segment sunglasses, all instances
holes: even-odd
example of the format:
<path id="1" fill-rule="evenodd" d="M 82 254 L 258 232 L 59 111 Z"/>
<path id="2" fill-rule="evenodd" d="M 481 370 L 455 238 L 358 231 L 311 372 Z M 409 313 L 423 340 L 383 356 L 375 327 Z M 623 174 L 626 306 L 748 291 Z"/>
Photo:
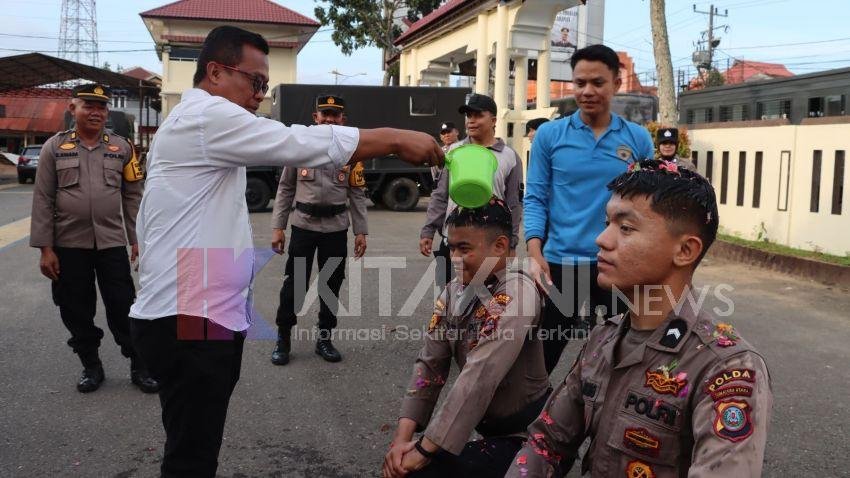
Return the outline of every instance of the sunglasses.
<path id="1" fill-rule="evenodd" d="M 264 80 L 261 76 L 250 73 L 236 67 L 231 66 L 222 64 L 218 64 L 224 68 L 235 71 L 241 73 L 250 79 L 252 83 L 253 92 L 256 94 L 261 92 L 265 95 L 269 88 L 268 82 Z"/>

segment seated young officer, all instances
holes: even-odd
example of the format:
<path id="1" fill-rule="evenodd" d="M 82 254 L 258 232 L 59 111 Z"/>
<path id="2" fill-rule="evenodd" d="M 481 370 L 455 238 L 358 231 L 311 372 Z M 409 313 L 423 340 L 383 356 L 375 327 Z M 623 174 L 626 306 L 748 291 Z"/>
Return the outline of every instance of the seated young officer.
<path id="1" fill-rule="evenodd" d="M 473 209 L 458 207 L 447 218 L 450 254 L 458 275 L 443 291 L 436 304 L 403 401 L 397 430 L 383 467 L 384 477 L 502 477 L 522 444 L 527 426 L 539 413 L 550 390 L 540 342 L 535 335 L 542 301 L 532 279 L 523 273 L 506 270 L 512 232 L 511 213 L 503 201 L 494 197 L 488 205 Z M 432 415 L 441 390 L 448 377 L 452 360 L 458 365 L 459 375 L 437 413 Z M 484 439 L 467 443 L 474 428 Z M 425 432 L 417 441 L 413 439 L 414 431 Z"/>
<path id="2" fill-rule="evenodd" d="M 726 323 L 720 323 L 699 307 L 700 294 L 691 290 L 694 271 L 716 236 L 718 221 L 716 199 L 711 184 L 698 174 L 665 161 L 647 160 L 635 165 L 607 185 L 614 193 L 607 205 L 607 226 L 595 241 L 600 249 L 598 282 L 603 288 L 620 290 L 629 301 L 629 311 L 594 329 L 564 382 L 551 395 L 542 413 L 529 428 L 529 439 L 512 463 L 507 477 L 562 476 L 570 466 L 586 436 L 592 440 L 582 462 L 582 473 L 590 472 L 592 477 L 760 477 L 773 398 L 768 370 L 762 357 Z"/>

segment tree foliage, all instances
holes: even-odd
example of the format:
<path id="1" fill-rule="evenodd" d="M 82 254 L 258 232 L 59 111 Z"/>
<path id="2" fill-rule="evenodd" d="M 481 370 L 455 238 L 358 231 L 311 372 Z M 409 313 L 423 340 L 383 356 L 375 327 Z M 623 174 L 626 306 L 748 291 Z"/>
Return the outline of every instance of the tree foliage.
<path id="1" fill-rule="evenodd" d="M 384 62 L 398 51 L 392 43 L 402 32 L 397 21 L 402 18 L 401 12 L 407 9 L 407 20 L 414 21 L 429 13 L 439 6 L 441 0 L 315 0 L 321 4 L 315 7 L 314 14 L 321 24 L 333 28 L 332 39 L 344 55 L 351 55 L 354 50 L 369 46 L 379 47 L 384 53 Z M 384 83 L 388 82 L 389 75 L 386 71 Z"/>
<path id="2" fill-rule="evenodd" d="M 716 68 L 712 68 L 709 72 L 707 78 L 706 87 L 723 86 L 725 83 L 725 79 L 722 73 L 717 70 Z"/>

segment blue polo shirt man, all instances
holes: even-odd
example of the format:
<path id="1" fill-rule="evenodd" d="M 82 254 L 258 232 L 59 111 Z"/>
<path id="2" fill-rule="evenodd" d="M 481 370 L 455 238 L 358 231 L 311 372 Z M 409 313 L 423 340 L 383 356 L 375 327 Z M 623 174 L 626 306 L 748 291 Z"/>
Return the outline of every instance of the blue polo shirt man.
<path id="1" fill-rule="evenodd" d="M 572 329 L 582 320 L 592 322 L 598 314 L 607 317 L 617 312 L 613 293 L 597 286 L 597 247 L 594 240 L 604 230 L 606 219 L 605 207 L 610 197 L 606 184 L 625 171 L 632 162 L 654 157 L 654 144 L 646 129 L 611 112 L 611 100 L 620 86 L 619 60 L 615 51 L 603 45 L 592 45 L 576 51 L 571 60 L 574 86 L 579 110 L 570 116 L 540 125 L 533 142 L 524 198 L 524 229 L 531 263 L 530 272 L 542 287 L 549 292 L 541 325 L 547 372 L 555 368 Z"/>

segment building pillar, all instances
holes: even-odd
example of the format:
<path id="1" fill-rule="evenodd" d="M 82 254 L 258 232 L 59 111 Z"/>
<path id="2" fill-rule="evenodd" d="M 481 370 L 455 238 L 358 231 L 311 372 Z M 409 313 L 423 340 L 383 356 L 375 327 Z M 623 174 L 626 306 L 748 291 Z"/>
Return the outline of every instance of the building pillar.
<path id="1" fill-rule="evenodd" d="M 538 52 L 536 86 L 537 92 L 536 105 L 537 109 L 550 107 L 550 57 L 549 42 L 546 38 L 545 45 L 545 49 Z"/>
<path id="2" fill-rule="evenodd" d="M 408 86 L 407 71 L 408 64 L 409 62 L 407 58 L 408 54 L 406 52 L 402 52 L 399 57 L 399 86 Z"/>
<path id="3" fill-rule="evenodd" d="M 476 68 L 475 93 L 487 95 L 489 88 L 489 49 L 487 29 L 487 17 L 486 13 L 480 13 L 477 18 L 477 22 L 478 42 L 476 54 Z"/>
<path id="4" fill-rule="evenodd" d="M 508 8 L 504 3 L 500 3 L 497 9 L 497 23 L 498 37 L 496 47 L 496 61 L 494 77 L 494 100 L 497 106 L 499 113 L 499 118 L 496 125 L 496 137 L 506 138 L 507 130 L 507 123 L 504 118 L 508 110 L 509 65 L 508 42 Z"/>
<path id="5" fill-rule="evenodd" d="M 513 60 L 515 65 L 514 74 L 514 83 L 513 102 L 515 111 L 520 112 L 527 109 L 527 91 L 528 69 L 527 71 L 528 58 L 525 54 L 513 56 Z M 519 120 L 514 125 L 513 134 L 511 144 L 514 150 L 518 152 L 522 150 L 521 145 L 523 145 L 525 129 L 523 120 Z"/>
<path id="6" fill-rule="evenodd" d="M 514 90 L 513 94 L 514 98 L 514 110 L 519 111 L 527 110 L 527 105 L 528 69 L 527 71 L 528 57 L 525 55 L 513 56 L 515 66 L 514 75 Z"/>

